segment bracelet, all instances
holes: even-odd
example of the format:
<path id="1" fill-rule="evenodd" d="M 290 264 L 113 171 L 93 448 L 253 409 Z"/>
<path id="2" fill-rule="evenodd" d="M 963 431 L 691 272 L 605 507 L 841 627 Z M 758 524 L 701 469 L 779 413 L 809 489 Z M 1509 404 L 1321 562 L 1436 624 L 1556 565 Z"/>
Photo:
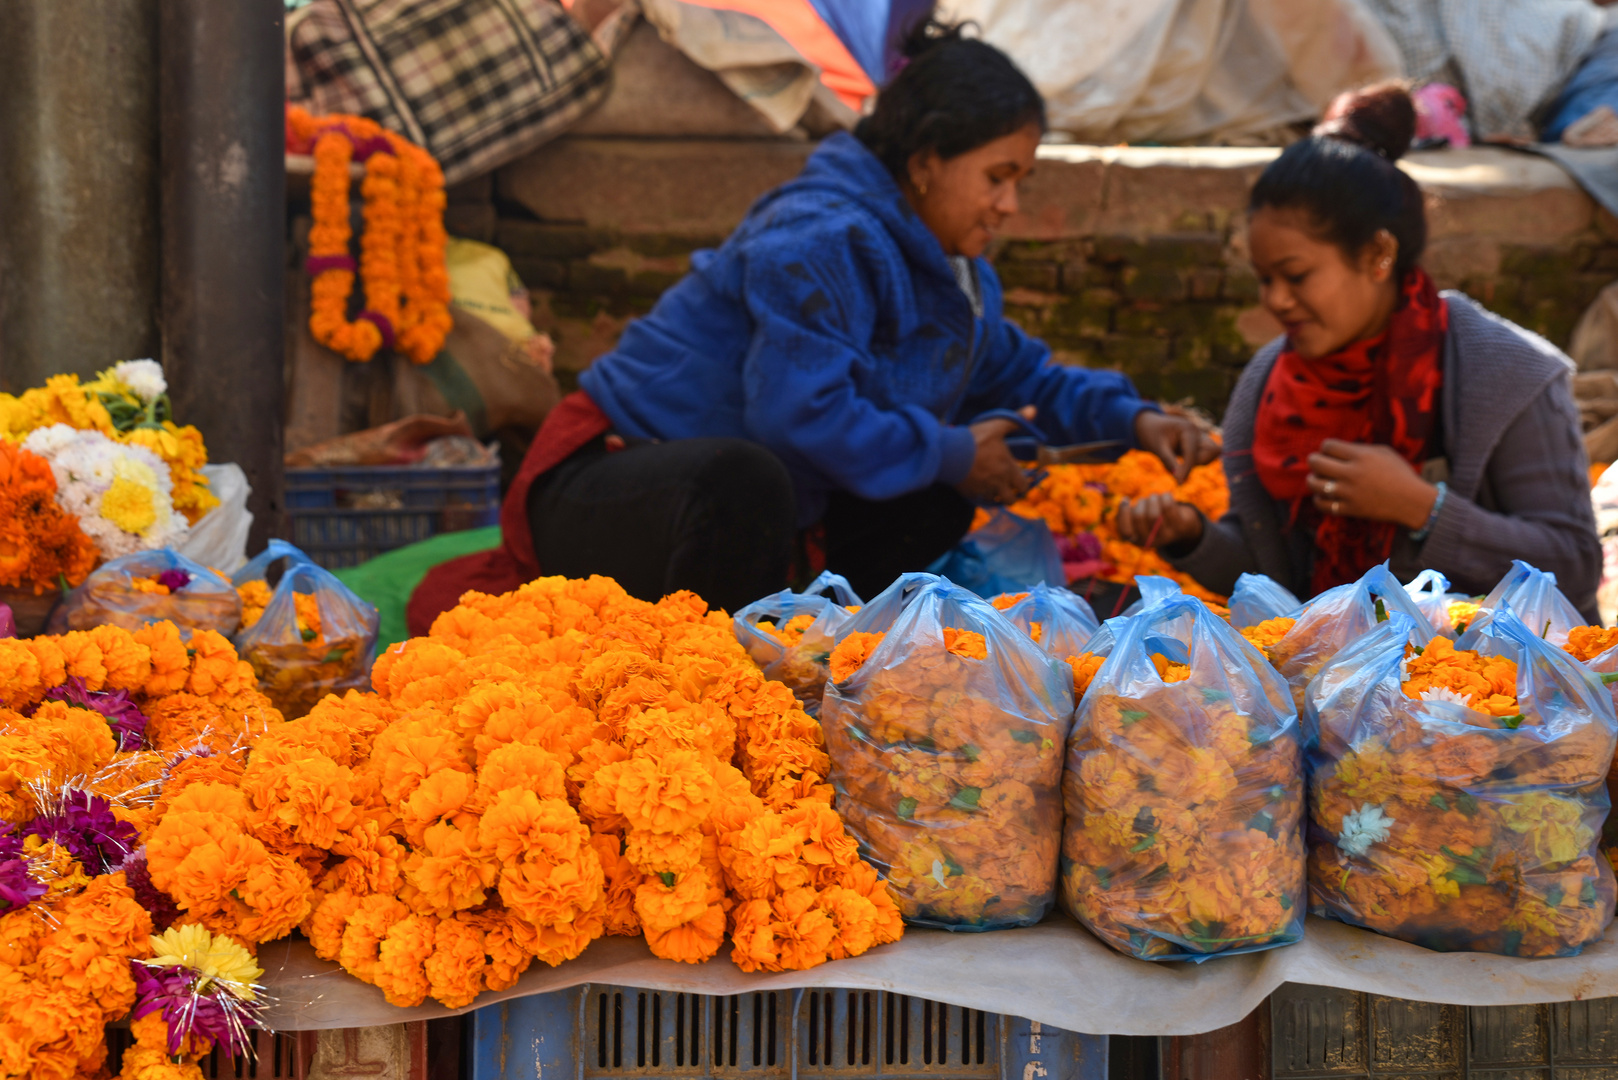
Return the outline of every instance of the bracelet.
<path id="1" fill-rule="evenodd" d="M 1441 481 L 1437 483 L 1437 495 L 1425 523 L 1421 529 L 1410 534 L 1411 539 L 1418 543 L 1423 542 L 1430 533 L 1436 522 L 1446 499 L 1448 488 L 1447 483 Z"/>

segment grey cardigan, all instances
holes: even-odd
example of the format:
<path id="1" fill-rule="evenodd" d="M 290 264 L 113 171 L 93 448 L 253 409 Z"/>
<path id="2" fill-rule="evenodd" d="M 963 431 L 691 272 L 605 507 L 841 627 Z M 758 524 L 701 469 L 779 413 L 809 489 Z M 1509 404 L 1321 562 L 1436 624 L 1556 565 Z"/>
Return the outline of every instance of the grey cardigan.
<path id="1" fill-rule="evenodd" d="M 1589 492 L 1588 464 L 1571 390 L 1572 362 L 1547 341 L 1489 312 L 1462 293 L 1444 292 L 1450 310 L 1440 408 L 1449 493 L 1429 535 L 1419 545 L 1401 531 L 1392 555 L 1391 570 L 1406 582 L 1426 566 L 1442 571 L 1459 593 L 1486 594 L 1517 558 L 1555 574 L 1565 596 L 1593 623 L 1597 622 L 1596 594 L 1603 563 Z M 1242 372 L 1224 419 L 1224 463 L 1231 494 L 1230 512 L 1217 522 L 1206 521 L 1202 538 L 1191 552 L 1169 560 L 1212 591 L 1228 594 L 1242 572 L 1267 574 L 1301 596 L 1309 595 L 1314 539 L 1302 530 L 1287 530 L 1288 508 L 1268 495 L 1252 467 L 1251 451 L 1257 402 L 1283 344 L 1279 338 L 1260 351 Z"/>

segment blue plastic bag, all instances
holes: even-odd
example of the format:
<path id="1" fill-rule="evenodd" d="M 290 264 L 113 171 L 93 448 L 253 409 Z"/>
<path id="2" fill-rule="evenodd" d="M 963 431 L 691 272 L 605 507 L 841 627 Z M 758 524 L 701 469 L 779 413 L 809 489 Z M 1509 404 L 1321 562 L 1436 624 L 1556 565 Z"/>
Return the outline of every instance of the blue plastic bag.
<path id="1" fill-rule="evenodd" d="M 1450 584 L 1446 576 L 1436 570 L 1425 569 L 1403 587 L 1412 598 L 1427 620 L 1434 632 L 1453 639 L 1458 635 L 1449 611 L 1452 604 L 1467 600 L 1467 596 L 1449 593 Z"/>
<path id="2" fill-rule="evenodd" d="M 1126 617 L 1134 616 L 1147 608 L 1170 598 L 1184 595 L 1181 585 L 1173 579 L 1155 575 L 1137 575 L 1134 580 L 1135 586 L 1139 593 L 1139 598 L 1128 606 L 1122 614 Z"/>
<path id="3" fill-rule="evenodd" d="M 289 721 L 304 716 L 327 694 L 368 689 L 379 627 L 378 609 L 359 598 L 328 571 L 314 563 L 301 550 L 281 540 L 272 540 L 265 551 L 250 561 L 231 579 L 238 589 L 256 585 L 243 594 L 265 601 L 261 608 L 250 600 L 244 603 L 243 628 L 234 641 L 239 655 L 253 666 L 262 690 Z M 267 577 L 276 563 L 285 563 L 278 583 L 271 588 Z"/>
<path id="4" fill-rule="evenodd" d="M 1043 519 L 1023 517 L 997 507 L 985 525 L 968 533 L 957 546 L 928 567 L 929 572 L 942 576 L 984 598 L 1026 590 L 1039 583 L 1060 587 L 1067 583 L 1061 557 L 1053 535 Z"/>
<path id="5" fill-rule="evenodd" d="M 1585 624 L 1584 619 L 1559 590 L 1554 573 L 1542 571 L 1521 560 L 1513 560 L 1512 567 L 1483 600 L 1479 611 L 1461 637 L 1461 648 L 1472 648 L 1467 642 L 1476 640 L 1475 635 L 1483 630 L 1500 607 L 1507 604 L 1523 623 L 1553 645 L 1565 645 L 1570 629 Z"/>
<path id="6" fill-rule="evenodd" d="M 1009 621 L 1029 635 L 1041 649 L 1056 659 L 1062 659 L 1080 652 L 1100 626 L 1091 606 L 1081 597 L 1064 587 L 1053 588 L 1043 584 L 1037 584 L 1013 602 L 1002 607 L 1002 597 L 995 598 L 994 605 L 1001 610 Z M 1008 598 L 1018 594 L 1003 594 Z"/>
<path id="7" fill-rule="evenodd" d="M 863 604 L 846 579 L 827 570 L 817 577 L 802 594 L 785 589 L 739 609 L 733 618 L 735 636 L 767 677 L 790 687 L 806 712 L 817 717 L 827 676 L 826 660 L 837 639 L 837 632 L 854 616 L 848 609 Z"/>
<path id="8" fill-rule="evenodd" d="M 95 570 L 52 612 L 45 632 L 60 634 L 106 624 L 132 631 L 153 622 L 172 621 L 187 642 L 195 630 L 211 629 L 228 638 L 236 632 L 241 620 L 242 606 L 234 587 L 223 575 L 167 548 L 137 552 L 114 559 Z M 160 575 L 169 575 L 163 591 L 149 591 Z M 141 579 L 145 586 L 137 588 L 135 579 Z"/>
<path id="9" fill-rule="evenodd" d="M 1061 825 L 1061 750 L 1072 717 L 1072 676 L 1066 664 L 1047 655 L 985 600 L 945 580 L 913 582 L 901 611 L 879 640 L 847 634 L 831 660 L 834 676 L 842 670 L 843 651 L 851 646 L 870 649 L 854 672 L 827 686 L 821 715 L 839 811 L 866 858 L 883 873 L 907 923 L 973 932 L 1037 923 L 1053 906 Z M 903 580 L 888 591 L 905 591 Z"/>
<path id="10" fill-rule="evenodd" d="M 1427 665 L 1459 665 L 1448 640 L 1436 638 L 1419 657 L 1409 646 L 1414 621 L 1400 613 L 1340 652 L 1309 685 L 1305 713 L 1311 780 L 1311 911 L 1437 950 L 1488 952 L 1519 956 L 1571 956 L 1600 937 L 1614 911 L 1614 876 L 1596 846 L 1610 804 L 1604 781 L 1618 737 L 1618 719 L 1598 676 L 1537 635 L 1504 605 L 1471 642 L 1482 657 L 1504 657 L 1515 663 L 1515 697 L 1484 698 L 1489 708 L 1518 712 L 1496 716 L 1477 708 L 1483 691 L 1461 693 L 1432 681 Z"/>
<path id="11" fill-rule="evenodd" d="M 1396 611 L 1410 617 L 1409 638 L 1413 645 L 1423 645 L 1433 636 L 1426 617 L 1384 563 L 1370 570 L 1357 581 L 1328 589 L 1309 601 L 1297 614 L 1293 626 L 1278 641 L 1263 651 L 1291 688 L 1295 704 L 1301 710 L 1306 687 L 1315 674 L 1347 644 L 1371 630 Z"/>
<path id="12" fill-rule="evenodd" d="M 1133 618 L 1109 621 L 1108 655 L 1082 695 L 1067 750 L 1063 788 L 1065 816 L 1061 881 L 1063 906 L 1113 948 L 1140 959 L 1198 960 L 1290 944 L 1302 936 L 1305 889 L 1303 810 L 1304 783 L 1298 722 L 1287 686 L 1256 649 L 1198 599 L 1182 596 L 1161 600 Z"/>
<path id="13" fill-rule="evenodd" d="M 1273 618 L 1296 617 L 1303 606 L 1301 601 L 1289 590 L 1266 575 L 1242 573 L 1238 578 L 1229 599 L 1230 624 L 1238 629 L 1244 629 Z"/>

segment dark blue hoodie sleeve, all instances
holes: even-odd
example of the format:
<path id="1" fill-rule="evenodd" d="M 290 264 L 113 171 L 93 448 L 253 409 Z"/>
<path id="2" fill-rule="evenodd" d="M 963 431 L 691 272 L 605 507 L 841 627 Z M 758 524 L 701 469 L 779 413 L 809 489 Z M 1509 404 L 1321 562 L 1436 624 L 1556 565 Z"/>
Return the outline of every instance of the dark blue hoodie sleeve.
<path id="1" fill-rule="evenodd" d="M 872 500 L 888 499 L 941 482 L 955 483 L 967 476 L 976 450 L 969 430 L 944 424 L 926 408 L 909 403 L 887 408 L 859 393 L 855 370 L 871 361 L 869 347 L 881 291 L 877 276 L 846 244 L 805 244 L 800 236 L 794 245 L 761 245 L 748 255 L 742 290 L 755 327 L 744 363 L 745 422 L 750 434 L 795 469 L 823 477 L 829 486 Z"/>
<path id="2" fill-rule="evenodd" d="M 985 261 L 977 260 L 983 293 L 988 336 L 965 401 L 957 414 L 962 423 L 989 409 L 1015 409 L 1031 403 L 1037 407 L 1036 423 L 1053 445 L 1118 439 L 1134 447 L 1134 420 L 1140 411 L 1157 407 L 1140 398 L 1130 379 L 1121 373 L 1053 363 L 1049 347 L 1004 318 L 999 285 Z"/>

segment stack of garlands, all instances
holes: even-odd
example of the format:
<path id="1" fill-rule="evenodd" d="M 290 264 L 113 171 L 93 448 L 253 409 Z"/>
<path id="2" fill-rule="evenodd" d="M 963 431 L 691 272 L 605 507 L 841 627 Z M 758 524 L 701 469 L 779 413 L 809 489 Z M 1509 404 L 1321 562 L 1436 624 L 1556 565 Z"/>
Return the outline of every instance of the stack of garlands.
<path id="1" fill-rule="evenodd" d="M 419 365 L 436 358 L 452 325 L 443 218 L 446 201 L 442 171 L 430 153 L 364 117 L 349 115 L 314 116 L 295 106 L 287 108 L 287 152 L 314 155 L 315 169 L 311 187 L 312 222 L 307 270 L 312 278 L 310 329 L 315 340 L 354 361 L 368 361 L 381 348 L 395 349 Z M 351 251 L 350 164 L 363 162 L 364 232 L 360 240 L 358 264 Z M 364 288 L 364 309 L 350 322 L 347 310 L 357 271 Z"/>
<path id="2" fill-rule="evenodd" d="M 85 385 L 74 375 L 52 376 L 42 388 L 30 389 L 19 397 L 0 393 L 0 436 L 25 443 L 29 450 L 50 461 L 58 484 L 57 501 L 97 543 L 102 560 L 146 548 L 172 546 L 218 503 L 200 469 L 207 464 L 207 452 L 198 429 L 173 423 L 162 367 L 151 359 L 121 362 Z"/>
<path id="3" fill-rule="evenodd" d="M 1301 758 L 1295 717 L 1279 708 L 1257 674 L 1232 693 L 1243 664 L 1173 663 L 1160 653 L 1150 655 L 1154 675 L 1123 673 L 1090 690 L 1105 658 L 1088 653 L 1069 658 L 1080 708 L 1068 746 L 1063 785 L 1065 812 L 1061 869 L 1064 907 L 1116 950 L 1145 959 L 1176 959 L 1287 944 L 1301 937 L 1305 886 Z"/>
<path id="4" fill-rule="evenodd" d="M 733 638 L 730 620 L 687 593 L 652 604 L 631 598 L 611 580 L 544 578 L 500 597 L 471 593 L 436 621 L 430 635 L 390 647 L 373 668 L 375 692 L 332 697 L 258 741 L 238 786 L 198 785 L 170 809 L 153 839 L 198 852 L 224 842 L 190 814 L 206 812 L 310 874 L 313 902 L 301 923 L 318 954 L 382 989 L 396 1005 L 415 1005 L 429 995 L 454 1008 L 468 1005 L 481 990 L 508 988 L 535 958 L 552 965 L 577 956 L 598 936 L 643 934 L 655 956 L 694 963 L 714 957 L 729 930 L 736 964 L 749 971 L 802 969 L 898 939 L 899 914 L 831 808 L 820 732 L 784 686 L 765 680 Z M 224 929 L 254 915 L 233 908 L 234 882 L 185 877 L 173 894 L 183 909 L 223 907 L 215 927 Z"/>
<path id="5" fill-rule="evenodd" d="M 1197 506 L 1209 519 L 1217 519 L 1228 511 L 1229 492 L 1222 464 L 1217 461 L 1193 468 L 1184 484 L 1178 486 L 1159 458 L 1145 451 L 1128 451 L 1116 463 L 1093 465 L 1044 465 L 1048 475 L 1008 509 L 1025 517 L 1044 519 L 1064 549 L 1067 562 L 1082 561 L 1096 568 L 1085 575 L 1113 582 L 1132 583 L 1136 575 L 1158 575 L 1176 580 L 1187 594 L 1213 603 L 1225 599 L 1202 588 L 1193 578 L 1172 568 L 1156 551 L 1120 540 L 1112 523 L 1120 501 L 1171 492 L 1178 500 Z M 980 511 L 974 527 L 987 522 L 987 511 Z"/>
<path id="6" fill-rule="evenodd" d="M 1530 957 L 1568 955 L 1599 938 L 1613 911 L 1614 885 L 1610 867 L 1595 857 L 1595 843 L 1606 809 L 1601 789 L 1614 744 L 1610 723 L 1583 712 L 1574 698 L 1558 690 L 1542 690 L 1543 702 L 1520 699 L 1518 660 L 1461 649 L 1441 635 L 1422 648 L 1399 643 L 1396 632 L 1385 631 L 1382 652 L 1355 647 L 1360 654 L 1342 662 L 1382 664 L 1398 694 L 1335 680 L 1318 690 L 1320 745 L 1311 751 L 1312 816 L 1316 827 L 1310 854 L 1312 910 L 1438 950 L 1471 950 Z M 1555 685 L 1555 673 L 1538 669 L 1535 681 Z"/>
<path id="7" fill-rule="evenodd" d="M 900 645 L 899 661 L 883 666 L 875 658 L 888 633 L 852 632 L 830 654 L 830 679 L 823 713 L 838 763 L 839 811 L 887 876 L 906 921 L 960 930 L 1034 924 L 1054 905 L 1054 880 L 1061 815 L 1058 787 L 1069 702 L 1043 696 L 1050 661 L 1030 645 L 1022 655 L 1000 655 L 978 631 L 943 626 L 941 636 L 918 635 Z"/>
<path id="8" fill-rule="evenodd" d="M 57 484 L 49 462 L 0 438 L 0 588 L 27 590 L 39 596 L 49 589 L 79 585 L 94 566 L 97 558 L 97 547 L 79 526 L 76 518 L 64 512 L 56 502 Z"/>
<path id="9" fill-rule="evenodd" d="M 162 844 L 156 825 L 173 816 L 190 791 L 236 782 L 248 743 L 282 719 L 255 688 L 252 673 L 220 635 L 201 630 L 186 645 L 173 625 L 161 622 L 132 632 L 112 627 L 28 640 L 0 639 L 0 916 L 0 1077 L 68 1078 L 95 1075 L 105 1061 L 104 1024 L 132 1014 L 138 1043 L 125 1055 L 123 1077 L 201 1077 L 193 1062 L 218 1042 L 230 1054 L 242 1054 L 258 1004 L 251 944 L 290 930 L 307 907 L 307 883 L 296 863 L 271 864 L 249 843 L 234 843 L 225 859 L 218 846 L 182 851 Z M 234 892 L 232 902 L 260 916 L 261 937 L 220 937 L 203 928 L 199 912 L 179 912 L 165 888 L 187 889 L 215 878 Z M 229 825 L 206 804 L 199 813 L 200 827 L 228 842 Z"/>

